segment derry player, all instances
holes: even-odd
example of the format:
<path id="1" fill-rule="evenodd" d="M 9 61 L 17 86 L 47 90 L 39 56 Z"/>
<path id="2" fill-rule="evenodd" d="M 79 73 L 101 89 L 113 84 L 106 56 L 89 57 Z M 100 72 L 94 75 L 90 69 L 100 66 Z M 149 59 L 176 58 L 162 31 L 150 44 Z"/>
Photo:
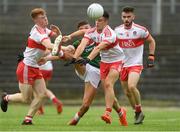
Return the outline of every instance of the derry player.
<path id="1" fill-rule="evenodd" d="M 51 61 L 46 61 L 48 62 L 40 66 L 39 67 L 43 77 L 46 83 L 46 86 L 48 86 L 49 80 L 51 80 L 53 72 L 53 65 Z M 57 113 L 60 114 L 62 112 L 63 108 L 62 102 L 52 93 L 52 90 L 51 92 L 48 88 L 46 91 L 46 94 L 48 97 L 53 103 L 56 107 L 57 109 Z M 42 105 L 38 110 L 37 114 L 41 115 L 44 114 L 44 110 Z M 24 58 L 23 54 L 20 53 L 18 56 L 18 63 L 20 63 Z M 47 56 L 51 56 L 49 51 L 47 51 L 47 54 L 50 54 Z M 34 95 L 35 96 L 36 96 L 35 92 Z M 55 25 L 52 26 L 55 27 Z"/>
<path id="2" fill-rule="evenodd" d="M 126 7 L 122 9 L 121 17 L 124 24 L 121 25 L 115 28 L 115 30 L 120 46 L 123 50 L 125 55 L 124 63 L 120 78 L 122 86 L 132 106 L 135 110 L 135 120 L 134 124 L 141 124 L 143 121 L 145 116 L 144 115 L 142 111 L 141 104 L 141 97 L 138 89 L 137 88 L 137 84 L 139 80 L 143 67 L 143 55 L 144 41 L 147 41 L 149 44 L 149 52 L 148 63 L 148 67 L 153 67 L 154 65 L 155 42 L 155 41 L 146 28 L 137 24 L 136 24 L 132 21 L 135 19 L 134 8 L 130 7 Z"/>
<path id="3" fill-rule="evenodd" d="M 75 63 L 85 64 L 89 63 L 100 53 L 101 58 L 100 67 L 100 77 L 105 93 L 106 108 L 105 113 L 100 117 L 107 123 L 111 123 L 111 113 L 115 97 L 114 92 L 114 85 L 117 80 L 119 76 L 119 73 L 121 69 L 122 63 L 124 56 L 122 49 L 119 46 L 116 39 L 116 35 L 114 31 L 108 25 L 109 15 L 105 10 L 103 16 L 96 20 L 96 27 L 92 28 L 88 31 L 85 33 L 84 37 L 81 42 L 74 55 L 74 60 L 76 60 Z M 92 51 L 88 57 L 83 59 L 77 60 L 78 58 L 82 53 L 84 49 L 91 41 L 95 42 L 97 45 Z"/>
<path id="4" fill-rule="evenodd" d="M 31 11 L 31 15 L 32 19 L 35 24 L 31 30 L 30 35 L 28 39 L 26 50 L 24 52 L 24 59 L 18 65 L 17 70 L 16 72 L 19 83 L 19 87 L 20 93 L 12 94 L 8 94 L 8 96 L 5 92 L 2 96 L 1 104 L 1 108 L 3 112 L 6 112 L 8 107 L 8 102 L 29 102 L 31 103 L 27 115 L 22 123 L 22 125 L 32 125 L 32 119 L 35 114 L 40 106 L 42 105 L 45 100 L 46 96 L 47 98 L 46 92 L 47 88 L 45 82 L 39 69 L 39 65 L 37 63 L 39 59 L 43 56 L 44 56 L 46 49 L 54 49 L 54 45 L 51 42 L 49 37 L 59 35 L 60 32 L 58 33 L 53 32 L 47 28 L 48 22 L 48 21 L 45 10 L 41 8 L 36 8 Z M 36 95 L 32 101 L 31 99 L 32 95 L 33 91 Z"/>

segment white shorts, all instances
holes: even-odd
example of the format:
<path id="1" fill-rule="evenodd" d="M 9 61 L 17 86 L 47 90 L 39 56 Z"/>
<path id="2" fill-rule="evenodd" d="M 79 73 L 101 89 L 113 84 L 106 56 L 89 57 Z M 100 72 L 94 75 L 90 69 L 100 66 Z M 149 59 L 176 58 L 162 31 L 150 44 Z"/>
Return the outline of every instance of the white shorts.
<path id="1" fill-rule="evenodd" d="M 76 69 L 75 71 L 77 75 L 80 79 L 84 80 L 84 82 L 90 82 L 93 87 L 97 88 L 100 82 L 100 69 L 97 68 L 89 64 L 86 64 L 86 71 L 84 75 L 80 75 Z"/>
<path id="2" fill-rule="evenodd" d="M 100 82 L 100 69 L 93 66 L 89 64 L 86 64 L 86 69 L 85 78 L 85 82 L 90 82 L 93 87 L 97 88 Z"/>

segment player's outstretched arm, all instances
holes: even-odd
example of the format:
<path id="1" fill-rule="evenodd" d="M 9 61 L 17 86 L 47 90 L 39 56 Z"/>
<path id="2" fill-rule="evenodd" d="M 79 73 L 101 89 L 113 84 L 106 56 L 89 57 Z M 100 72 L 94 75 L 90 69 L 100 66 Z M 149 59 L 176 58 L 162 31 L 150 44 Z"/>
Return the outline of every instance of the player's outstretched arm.
<path id="1" fill-rule="evenodd" d="M 77 48 L 73 57 L 76 59 L 81 56 L 81 55 L 83 52 L 85 48 L 89 43 L 90 40 L 85 38 L 84 37 L 81 41 L 81 42 Z"/>
<path id="2" fill-rule="evenodd" d="M 66 43 L 67 42 L 71 40 L 76 37 L 83 36 L 84 36 L 85 32 L 89 29 L 81 29 L 83 30 L 78 30 L 74 32 L 69 35 L 63 36 L 62 42 Z"/>
<path id="3" fill-rule="evenodd" d="M 45 56 L 47 57 L 43 57 L 38 61 L 38 65 L 42 65 L 46 63 L 48 61 L 59 60 L 59 56 Z"/>

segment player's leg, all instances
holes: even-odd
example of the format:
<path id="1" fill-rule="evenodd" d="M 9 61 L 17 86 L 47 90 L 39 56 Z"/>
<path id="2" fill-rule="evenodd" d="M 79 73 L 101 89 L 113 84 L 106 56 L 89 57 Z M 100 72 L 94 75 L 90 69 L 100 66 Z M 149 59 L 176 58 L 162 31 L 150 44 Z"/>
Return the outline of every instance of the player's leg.
<path id="1" fill-rule="evenodd" d="M 108 74 L 106 78 L 101 80 L 102 81 L 103 89 L 104 87 L 105 96 L 106 108 L 105 112 L 103 116 L 101 116 L 102 120 L 103 120 L 107 123 L 111 123 L 111 114 L 110 116 L 112 109 L 112 108 L 114 101 L 115 96 L 114 91 L 114 85 L 117 80 L 119 77 L 119 72 L 116 70 L 112 68 L 113 69 L 110 69 Z"/>
<path id="2" fill-rule="evenodd" d="M 128 82 L 126 81 L 121 81 L 121 85 L 125 94 L 127 97 L 129 101 L 132 108 L 135 109 L 135 101 L 134 97 L 128 88 Z"/>
<path id="3" fill-rule="evenodd" d="M 35 96 L 32 102 L 31 102 L 29 110 L 27 116 L 26 115 L 25 119 L 22 124 L 25 125 L 31 125 L 32 123 L 32 119 L 35 114 L 39 108 L 43 103 L 45 100 L 47 96 L 46 95 L 46 87 L 45 82 L 43 78 L 39 79 L 36 79 L 33 86 L 33 92 L 35 92 L 37 96 Z"/>
<path id="4" fill-rule="evenodd" d="M 78 73 L 75 73 L 79 76 L 80 74 L 80 76 L 84 76 L 86 71 L 86 67 L 84 65 L 76 64 L 74 65 L 75 71 Z"/>
<path id="5" fill-rule="evenodd" d="M 76 125 L 79 121 L 81 117 L 83 117 L 84 114 L 88 111 L 89 107 L 91 104 L 93 100 L 96 93 L 96 88 L 93 87 L 90 82 L 86 82 L 85 85 L 85 89 L 84 93 L 83 102 L 80 109 L 79 110 L 75 115 L 72 120 L 67 124 L 72 125 Z"/>
<path id="6" fill-rule="evenodd" d="M 32 85 L 28 84 L 24 84 L 19 82 L 19 89 L 20 89 L 23 101 L 23 102 L 27 103 L 31 103 L 33 96 L 32 92 L 33 93 Z M 9 97 L 10 100 L 13 100 L 13 97 Z"/>
<path id="7" fill-rule="evenodd" d="M 47 97 L 51 100 L 54 105 L 56 106 L 57 112 L 58 113 L 60 114 L 61 113 L 63 109 L 62 108 L 62 102 L 55 96 L 51 90 L 47 89 L 46 93 Z M 46 85 L 47 87 L 50 79 L 51 80 L 53 72 L 53 70 L 42 70 L 41 68 L 41 72 L 45 81 Z M 44 112 L 43 106 L 41 106 L 38 111 L 39 114 L 43 114 Z"/>
<path id="8" fill-rule="evenodd" d="M 44 104 L 42 104 L 39 108 L 37 112 L 37 115 L 43 115 L 44 113 Z M 37 96 L 36 92 L 33 92 L 33 96 L 35 99 L 38 95 Z"/>
<path id="9" fill-rule="evenodd" d="M 129 73 L 128 82 L 128 87 L 132 94 L 134 98 L 135 102 L 135 120 L 134 124 L 140 124 L 142 123 L 144 119 L 144 115 L 142 111 L 141 104 L 141 98 L 139 90 L 137 88 L 137 84 L 139 80 L 140 76 L 140 74 L 136 72 L 131 72 Z"/>
<path id="10" fill-rule="evenodd" d="M 128 67 L 124 67 L 121 69 L 120 76 L 120 82 L 123 90 L 126 96 L 127 96 L 130 103 L 133 109 L 135 109 L 135 102 L 133 94 L 131 92 L 128 87 L 128 80 L 129 68 Z"/>
<path id="11" fill-rule="evenodd" d="M 19 102 L 30 103 L 32 100 L 32 85 L 19 83 L 19 89 L 21 93 L 11 94 L 7 94 L 5 93 L 2 95 L 1 108 L 3 112 L 6 112 L 8 107 L 8 102 Z"/>
<path id="12" fill-rule="evenodd" d="M 96 90 L 99 84 L 100 80 L 100 70 L 97 68 L 88 64 L 87 63 L 85 70 L 86 68 L 85 81 L 85 89 L 84 94 L 83 101 L 82 105 L 80 109 L 76 114 L 72 120 L 70 121 L 69 125 L 76 125 L 80 119 L 88 110 L 93 100 L 96 93 Z"/>
<path id="13" fill-rule="evenodd" d="M 96 93 L 96 88 L 89 82 L 85 82 L 85 90 L 83 100 L 83 102 L 79 112 L 79 116 L 82 117 L 88 110 L 90 106 L 91 105 Z"/>
<path id="14" fill-rule="evenodd" d="M 6 112 L 8 107 L 8 101 L 17 102 L 30 102 L 32 98 L 32 85 L 28 84 L 27 83 L 28 81 L 26 77 L 28 77 L 27 72 L 28 74 L 28 67 L 24 65 L 25 64 L 21 61 L 18 65 L 16 73 L 17 75 L 17 77 L 19 81 L 19 88 L 21 92 L 21 93 L 12 94 L 8 95 L 5 93 L 2 95 L 1 106 L 2 111 Z M 25 81 L 26 83 L 24 83 Z M 20 83 L 21 82 L 23 83 Z"/>
<path id="15" fill-rule="evenodd" d="M 115 97 L 113 105 L 114 110 L 116 111 L 119 117 L 120 124 L 124 126 L 127 126 L 128 124 L 126 117 L 126 109 L 122 107 L 120 107 L 120 106 L 116 97 Z"/>
<path id="16" fill-rule="evenodd" d="M 41 106 L 40 106 L 37 112 L 37 115 L 43 115 L 44 113 L 44 109 L 43 105 Z"/>
<path id="17" fill-rule="evenodd" d="M 46 86 L 48 86 L 49 81 L 52 77 L 53 70 L 48 70 L 42 69 L 45 67 L 40 67 L 40 70 L 45 81 Z M 37 112 L 38 115 L 43 115 L 44 113 L 44 104 L 40 106 Z M 50 62 L 47 63 L 49 67 L 52 67 L 52 63 L 51 62 L 49 63 Z M 34 91 L 33 95 L 34 93 L 34 96 L 38 96 L 37 95 Z"/>

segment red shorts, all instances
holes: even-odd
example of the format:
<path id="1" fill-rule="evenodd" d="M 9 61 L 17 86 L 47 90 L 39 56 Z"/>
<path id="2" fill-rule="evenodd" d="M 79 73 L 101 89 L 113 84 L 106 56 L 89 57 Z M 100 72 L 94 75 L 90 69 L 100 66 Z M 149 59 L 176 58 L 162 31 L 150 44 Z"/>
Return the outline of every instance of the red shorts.
<path id="1" fill-rule="evenodd" d="M 52 77 L 53 70 L 40 70 L 43 76 L 44 80 L 50 80 Z"/>
<path id="2" fill-rule="evenodd" d="M 132 66 L 130 67 L 123 67 L 121 71 L 120 77 L 121 81 L 127 81 L 128 80 L 128 76 L 130 72 L 136 72 L 140 74 L 141 74 L 142 70 L 143 70 L 143 66 Z"/>
<path id="3" fill-rule="evenodd" d="M 108 63 L 100 62 L 100 77 L 101 79 L 105 79 L 107 76 L 110 70 L 110 69 L 114 69 L 118 71 L 119 73 L 121 71 L 122 67 L 122 61 L 120 61 L 118 62 Z"/>
<path id="4" fill-rule="evenodd" d="M 39 68 L 36 68 L 29 66 L 26 65 L 21 61 L 18 65 L 16 72 L 17 77 L 18 81 L 22 83 L 27 84 L 33 85 L 35 80 L 38 79 L 44 78 L 43 77 L 41 71 L 40 72 Z"/>

